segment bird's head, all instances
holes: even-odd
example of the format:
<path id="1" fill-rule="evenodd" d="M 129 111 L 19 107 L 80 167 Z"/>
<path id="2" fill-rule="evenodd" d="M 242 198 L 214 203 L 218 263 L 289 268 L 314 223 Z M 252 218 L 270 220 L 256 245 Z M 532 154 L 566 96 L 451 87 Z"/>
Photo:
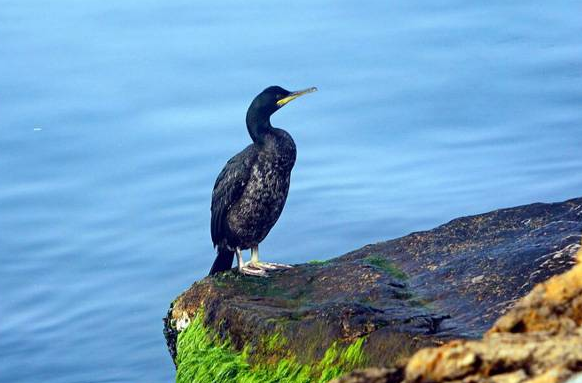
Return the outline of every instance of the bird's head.
<path id="1" fill-rule="evenodd" d="M 264 116 L 269 117 L 279 109 L 291 101 L 303 95 L 314 92 L 318 89 L 313 87 L 304 90 L 291 92 L 279 86 L 270 86 L 257 95 L 249 107 L 249 111 L 253 110 L 257 116 Z"/>
<path id="2" fill-rule="evenodd" d="M 255 142 L 262 140 L 262 137 L 270 127 L 270 117 L 279 109 L 291 101 L 303 95 L 314 92 L 318 89 L 313 87 L 298 91 L 289 91 L 279 86 L 270 86 L 257 95 L 252 102 L 248 110 L 246 120 L 248 129 L 251 136 Z"/>

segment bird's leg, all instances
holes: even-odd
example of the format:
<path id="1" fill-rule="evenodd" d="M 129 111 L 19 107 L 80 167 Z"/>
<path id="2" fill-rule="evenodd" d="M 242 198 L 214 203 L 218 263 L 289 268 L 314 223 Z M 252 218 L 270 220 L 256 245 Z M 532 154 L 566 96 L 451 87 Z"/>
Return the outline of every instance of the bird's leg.
<path id="1" fill-rule="evenodd" d="M 262 269 L 250 266 L 250 263 L 245 264 L 242 254 L 242 250 L 237 246 L 236 250 L 238 270 L 241 274 L 255 276 L 265 277 L 267 276 L 266 272 Z"/>
<path id="2" fill-rule="evenodd" d="M 251 263 L 259 263 L 259 258 L 258 245 L 251 247 Z"/>
<path id="3" fill-rule="evenodd" d="M 251 247 L 251 260 L 246 265 L 259 269 L 263 270 L 267 270 L 288 269 L 293 267 L 285 264 L 274 263 L 262 262 L 259 261 L 259 254 L 258 245 Z"/>
<path id="4" fill-rule="evenodd" d="M 244 262 L 241 249 L 238 247 L 236 248 L 237 262 L 238 270 L 241 271 L 244 266 Z"/>

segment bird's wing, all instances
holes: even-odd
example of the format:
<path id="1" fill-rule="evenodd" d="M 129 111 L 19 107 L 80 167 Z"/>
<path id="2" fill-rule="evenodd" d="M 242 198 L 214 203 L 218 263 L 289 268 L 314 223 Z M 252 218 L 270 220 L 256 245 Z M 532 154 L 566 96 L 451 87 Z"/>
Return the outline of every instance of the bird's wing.
<path id="1" fill-rule="evenodd" d="M 256 156 L 256 152 L 252 144 L 230 159 L 219 174 L 215 183 L 212 195 L 211 212 L 211 235 L 213 243 L 216 246 L 224 238 L 225 232 L 224 227 L 229 210 L 241 197 L 249 179 Z"/>

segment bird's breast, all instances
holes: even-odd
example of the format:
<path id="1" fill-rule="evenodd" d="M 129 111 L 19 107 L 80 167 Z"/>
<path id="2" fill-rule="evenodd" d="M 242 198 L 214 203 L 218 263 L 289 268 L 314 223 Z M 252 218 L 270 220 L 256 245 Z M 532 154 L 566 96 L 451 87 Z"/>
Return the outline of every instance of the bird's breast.
<path id="1" fill-rule="evenodd" d="M 250 177 L 242 196 L 229 212 L 228 221 L 229 227 L 234 236 L 239 239 L 244 249 L 262 241 L 279 218 L 285 204 L 288 194 L 291 170 L 292 167 L 284 166 L 280 163 L 272 160 L 266 156 L 259 155 L 252 168 Z"/>

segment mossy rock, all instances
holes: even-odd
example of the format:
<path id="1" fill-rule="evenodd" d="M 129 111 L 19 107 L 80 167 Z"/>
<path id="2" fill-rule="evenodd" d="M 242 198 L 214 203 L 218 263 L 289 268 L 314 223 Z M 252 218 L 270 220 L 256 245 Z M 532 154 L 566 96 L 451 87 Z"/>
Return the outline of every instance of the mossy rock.
<path id="1" fill-rule="evenodd" d="M 251 364 L 252 346 L 247 346 L 240 350 L 236 350 L 228 339 L 223 339 L 215 331 L 204 324 L 204 315 L 202 310 L 190 322 L 186 329 L 178 335 L 177 350 L 177 383 L 203 382 L 228 383 L 232 382 L 251 383 L 263 383 L 292 382 L 297 383 L 326 382 L 356 368 L 364 365 L 365 357 L 362 348 L 364 338 L 359 339 L 346 347 L 341 347 L 336 343 L 327 349 L 322 359 L 311 363 L 300 363 L 291 355 L 283 351 L 288 341 L 278 333 L 262 338 L 260 342 L 264 351 L 273 353 L 271 358 L 266 357 L 260 361 Z M 277 354 L 289 355 L 276 358 Z"/>
<path id="2" fill-rule="evenodd" d="M 533 285 L 571 267 L 582 229 L 582 198 L 555 204 L 535 204 L 457 219 L 430 231 L 414 233 L 402 238 L 367 246 L 338 258 L 298 265 L 289 270 L 270 273 L 270 278 L 241 276 L 235 270 L 198 281 L 175 300 L 166 320 L 166 338 L 177 366 L 179 382 L 270 382 L 324 382 L 350 369 L 369 366 L 390 367 L 401 364 L 420 347 L 438 345 L 451 338 L 474 338 L 479 336 L 517 299 L 526 294 Z"/>

